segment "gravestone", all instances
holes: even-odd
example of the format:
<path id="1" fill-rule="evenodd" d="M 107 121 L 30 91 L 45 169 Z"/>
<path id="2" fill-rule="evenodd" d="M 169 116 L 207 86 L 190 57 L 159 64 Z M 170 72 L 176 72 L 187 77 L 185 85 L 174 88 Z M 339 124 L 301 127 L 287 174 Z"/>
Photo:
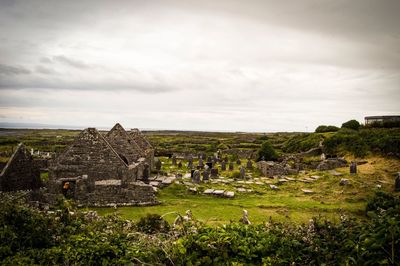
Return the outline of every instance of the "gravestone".
<path id="1" fill-rule="evenodd" d="M 194 173 L 196 170 L 195 169 L 191 169 L 191 173 L 190 176 L 192 180 L 193 178 Z"/>
<path id="2" fill-rule="evenodd" d="M 182 168 L 182 163 L 183 162 L 179 161 L 178 166 L 178 168 Z"/>
<path id="3" fill-rule="evenodd" d="M 396 192 L 400 191 L 400 172 L 398 172 L 395 180 L 395 191 L 398 191 Z"/>
<path id="4" fill-rule="evenodd" d="M 238 221 L 240 222 L 247 225 L 251 224 L 251 223 L 248 217 L 248 212 L 247 210 L 243 210 L 243 215 L 241 219 Z"/>
<path id="5" fill-rule="evenodd" d="M 172 165 L 175 166 L 176 164 L 176 157 L 174 154 L 172 157 Z"/>
<path id="6" fill-rule="evenodd" d="M 250 170 L 253 169 L 253 165 L 251 160 L 249 159 L 247 162 L 246 168 Z"/>
<path id="7" fill-rule="evenodd" d="M 150 174 L 150 168 L 148 163 L 146 163 L 144 164 L 143 175 L 143 181 L 146 183 L 148 183 L 149 178 Z"/>
<path id="8" fill-rule="evenodd" d="M 207 163 L 212 163 L 212 156 L 208 156 L 207 159 Z"/>
<path id="9" fill-rule="evenodd" d="M 233 171 L 234 170 L 234 166 L 233 162 L 230 162 L 229 165 L 229 171 Z"/>
<path id="10" fill-rule="evenodd" d="M 218 169 L 216 168 L 211 168 L 211 177 L 214 178 L 218 177 Z"/>
<path id="11" fill-rule="evenodd" d="M 193 175 L 192 182 L 196 183 L 200 183 L 200 171 L 198 170 L 194 170 Z"/>
<path id="12" fill-rule="evenodd" d="M 162 166 L 162 163 L 160 159 L 157 159 L 155 162 L 155 167 L 157 171 L 160 171 Z"/>
<path id="13" fill-rule="evenodd" d="M 205 169 L 203 172 L 203 181 L 205 181 L 209 180 L 210 173 L 208 169 Z"/>
<path id="14" fill-rule="evenodd" d="M 228 157 L 226 156 L 224 159 L 225 163 L 228 163 L 229 161 Z"/>
<path id="15" fill-rule="evenodd" d="M 227 162 L 223 161 L 221 163 L 221 171 L 226 171 L 226 163 Z"/>
<path id="16" fill-rule="evenodd" d="M 245 169 L 246 168 L 242 167 L 240 169 L 240 175 L 241 179 L 245 179 Z"/>
<path id="17" fill-rule="evenodd" d="M 353 160 L 350 164 L 350 174 L 357 174 L 357 163 L 354 161 Z"/>
<path id="18" fill-rule="evenodd" d="M 211 162 L 207 162 L 206 164 L 210 169 L 213 168 L 213 163 Z"/>
<path id="19" fill-rule="evenodd" d="M 239 159 L 237 159 L 236 163 L 237 165 L 241 165 L 241 160 Z"/>
<path id="20" fill-rule="evenodd" d="M 190 155 L 188 159 L 188 168 L 192 168 L 193 166 L 193 157 Z"/>
<path id="21" fill-rule="evenodd" d="M 203 160 L 201 157 L 199 160 L 198 166 L 201 168 L 205 167 L 204 166 Z"/>

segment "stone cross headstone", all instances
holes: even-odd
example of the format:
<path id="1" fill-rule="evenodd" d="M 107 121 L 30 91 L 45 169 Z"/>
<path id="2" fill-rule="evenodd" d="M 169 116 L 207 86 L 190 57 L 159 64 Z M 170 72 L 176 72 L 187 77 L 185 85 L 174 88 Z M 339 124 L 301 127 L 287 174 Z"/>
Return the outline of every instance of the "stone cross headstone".
<path id="1" fill-rule="evenodd" d="M 249 169 L 253 169 L 253 165 L 251 160 L 249 159 L 247 162 L 246 168 Z"/>
<path id="2" fill-rule="evenodd" d="M 245 168 L 244 167 L 240 167 L 240 175 L 241 179 L 245 179 Z"/>
<path id="3" fill-rule="evenodd" d="M 239 159 L 237 159 L 236 163 L 237 165 L 241 165 L 241 160 Z"/>
<path id="4" fill-rule="evenodd" d="M 229 171 L 233 171 L 234 170 L 234 166 L 233 162 L 230 162 L 229 165 Z"/>
<path id="5" fill-rule="evenodd" d="M 223 161 L 221 163 L 221 171 L 226 171 L 226 163 L 227 162 Z"/>
<path id="6" fill-rule="evenodd" d="M 203 168 L 204 166 L 203 160 L 201 157 L 199 160 L 199 164 L 198 164 L 200 168 Z"/>
<path id="7" fill-rule="evenodd" d="M 176 157 L 174 154 L 172 157 L 172 165 L 175 166 L 176 164 Z"/>
<path id="8" fill-rule="evenodd" d="M 396 192 L 400 191 L 400 172 L 398 172 L 395 180 L 395 191 L 398 191 Z"/>
<path id="9" fill-rule="evenodd" d="M 353 160 L 350 164 L 350 174 L 357 174 L 357 163 L 354 161 Z"/>

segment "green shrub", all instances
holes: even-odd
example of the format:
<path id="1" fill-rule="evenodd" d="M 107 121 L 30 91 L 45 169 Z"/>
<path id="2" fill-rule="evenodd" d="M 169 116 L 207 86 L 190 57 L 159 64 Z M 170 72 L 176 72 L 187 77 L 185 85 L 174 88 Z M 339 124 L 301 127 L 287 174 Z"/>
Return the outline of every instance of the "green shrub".
<path id="1" fill-rule="evenodd" d="M 361 125 L 360 124 L 358 121 L 353 119 L 354 120 L 350 120 L 344 123 L 343 123 L 341 127 L 344 128 L 350 129 L 357 130 L 359 129 Z"/>
<path id="2" fill-rule="evenodd" d="M 259 150 L 258 151 L 258 161 L 262 160 L 262 159 L 270 161 L 274 161 L 278 159 L 278 155 L 274 148 L 272 146 L 268 141 L 264 141 L 266 142 L 263 142 Z"/>
<path id="3" fill-rule="evenodd" d="M 331 125 L 327 126 L 325 125 L 321 125 L 319 126 L 315 129 L 316 134 L 317 133 L 322 133 L 331 132 L 335 132 L 339 130 L 339 128 L 335 126 Z"/>
<path id="4" fill-rule="evenodd" d="M 151 234 L 162 232 L 164 232 L 164 233 L 169 231 L 170 227 L 167 221 L 163 219 L 160 215 L 156 214 L 149 214 L 144 217 L 141 218 L 137 224 L 136 224 L 139 231 Z"/>

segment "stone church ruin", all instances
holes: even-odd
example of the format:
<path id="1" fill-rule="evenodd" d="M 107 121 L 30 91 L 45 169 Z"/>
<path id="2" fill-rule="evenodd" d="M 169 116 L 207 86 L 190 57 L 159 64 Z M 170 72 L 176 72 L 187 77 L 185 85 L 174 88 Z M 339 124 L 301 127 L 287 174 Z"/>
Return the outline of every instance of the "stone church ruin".
<path id="1" fill-rule="evenodd" d="M 28 190 L 37 189 L 41 187 L 42 183 L 40 179 L 40 172 L 39 165 L 35 163 L 31 155 L 22 143 L 20 143 L 9 160 L 4 168 L 1 172 L 0 177 L 0 191 L 9 191 Z"/>
<path id="2" fill-rule="evenodd" d="M 141 181 L 150 174 L 153 162 L 154 150 L 138 129 L 132 135 L 123 128 L 120 124 L 116 124 L 109 132 L 103 135 L 96 128 L 87 128 L 80 133 L 75 140 L 64 152 L 60 154 L 50 163 L 48 188 L 51 195 L 62 194 L 77 201 L 81 205 L 97 206 L 128 205 L 149 205 L 158 203 L 153 188 Z M 146 149 L 143 149 L 135 140 L 140 140 L 146 143 Z M 138 136 L 134 139 L 131 135 Z"/>

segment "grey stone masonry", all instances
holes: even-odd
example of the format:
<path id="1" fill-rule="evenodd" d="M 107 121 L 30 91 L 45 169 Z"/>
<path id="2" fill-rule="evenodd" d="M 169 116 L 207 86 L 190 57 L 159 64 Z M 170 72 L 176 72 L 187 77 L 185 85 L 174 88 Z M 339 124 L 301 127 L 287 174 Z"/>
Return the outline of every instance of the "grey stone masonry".
<path id="1" fill-rule="evenodd" d="M 42 184 L 40 178 L 40 171 L 38 165 L 34 163 L 32 156 L 22 143 L 20 143 L 2 171 L 0 175 L 0 190 L 3 191 L 31 190 L 40 188 Z"/>
<path id="2" fill-rule="evenodd" d="M 140 157 L 145 157 L 145 153 L 143 149 L 139 147 L 139 146 L 131 137 L 119 123 L 118 123 L 106 134 L 105 138 L 107 141 L 117 153 L 124 161 L 127 165 L 137 162 Z"/>

